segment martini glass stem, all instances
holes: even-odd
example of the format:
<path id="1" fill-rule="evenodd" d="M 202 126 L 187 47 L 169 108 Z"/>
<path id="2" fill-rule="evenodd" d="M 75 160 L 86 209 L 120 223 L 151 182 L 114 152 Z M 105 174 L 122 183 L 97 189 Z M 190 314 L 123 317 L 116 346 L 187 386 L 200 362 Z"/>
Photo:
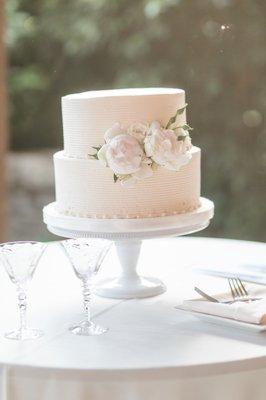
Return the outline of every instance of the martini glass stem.
<path id="1" fill-rule="evenodd" d="M 86 320 L 90 325 L 91 321 L 91 306 L 90 308 L 91 300 L 91 285 L 89 281 L 90 280 L 84 279 L 82 283 L 83 287 L 83 297 L 84 311 Z"/>
<path id="2" fill-rule="evenodd" d="M 18 302 L 20 317 L 20 330 L 22 331 L 26 331 L 27 327 L 27 293 L 25 288 L 21 286 L 18 286 L 17 292 L 18 296 Z"/>

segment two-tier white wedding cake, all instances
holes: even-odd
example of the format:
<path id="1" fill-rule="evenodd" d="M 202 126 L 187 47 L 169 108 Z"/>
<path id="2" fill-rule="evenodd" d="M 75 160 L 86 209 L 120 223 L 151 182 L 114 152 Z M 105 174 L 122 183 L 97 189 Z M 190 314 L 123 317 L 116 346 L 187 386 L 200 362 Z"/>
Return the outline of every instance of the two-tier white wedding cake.
<path id="1" fill-rule="evenodd" d="M 190 212 L 200 207 L 200 149 L 192 145 L 189 133 L 190 128 L 186 120 L 185 92 L 180 89 L 158 88 L 147 88 L 145 89 L 128 89 L 93 91 L 69 95 L 62 98 L 62 106 L 64 141 L 64 150 L 54 154 L 56 198 L 56 208 L 59 213 L 73 216 L 104 219 L 125 218 L 140 218 L 164 216 Z"/>

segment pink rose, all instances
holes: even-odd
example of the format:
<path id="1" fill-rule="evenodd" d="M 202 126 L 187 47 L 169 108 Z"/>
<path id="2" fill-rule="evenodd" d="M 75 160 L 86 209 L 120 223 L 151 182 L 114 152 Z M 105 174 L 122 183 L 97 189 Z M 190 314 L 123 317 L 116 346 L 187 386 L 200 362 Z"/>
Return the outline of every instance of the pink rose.
<path id="1" fill-rule="evenodd" d="M 144 153 L 137 139 L 132 136 L 121 134 L 123 135 L 118 135 L 110 139 L 106 145 L 105 154 L 106 160 L 108 165 L 116 175 L 125 175 L 134 173 L 140 169 L 142 160 Z"/>
<path id="2" fill-rule="evenodd" d="M 150 129 L 144 141 L 145 145 L 145 150 L 147 157 L 151 157 L 152 160 L 159 165 L 166 168 L 170 170 L 179 170 L 180 167 L 188 163 L 191 158 L 191 155 L 189 151 L 187 151 L 188 147 L 188 143 L 184 144 L 184 141 L 177 140 L 177 136 L 173 130 L 167 129 L 163 129 L 158 122 L 153 122 L 150 127 Z"/>

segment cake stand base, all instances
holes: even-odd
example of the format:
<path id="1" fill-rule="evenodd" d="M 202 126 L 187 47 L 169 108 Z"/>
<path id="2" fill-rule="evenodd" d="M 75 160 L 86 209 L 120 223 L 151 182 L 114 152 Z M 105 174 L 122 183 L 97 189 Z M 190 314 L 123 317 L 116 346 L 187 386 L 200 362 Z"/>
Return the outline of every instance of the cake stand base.
<path id="1" fill-rule="evenodd" d="M 163 293 L 166 289 L 164 284 L 159 279 L 139 276 L 136 270 L 142 242 L 141 240 L 135 240 L 127 241 L 119 240 L 115 242 L 116 249 L 122 269 L 120 276 L 113 279 L 101 281 L 96 289 L 96 293 L 101 296 L 113 298 L 125 298 L 123 299 L 137 298 L 154 296 Z"/>
<path id="2" fill-rule="evenodd" d="M 138 275 L 137 279 L 131 281 L 130 283 L 121 278 L 117 278 L 110 280 L 102 281 L 96 289 L 95 292 L 98 295 L 104 297 L 118 299 L 125 299 L 142 298 L 156 296 L 166 291 L 166 287 L 159 279 L 139 276 Z"/>
<path id="3" fill-rule="evenodd" d="M 166 289 L 164 284 L 156 278 L 140 276 L 137 271 L 137 265 L 142 242 L 145 239 L 174 236 L 181 236 L 205 229 L 208 225 L 214 213 L 214 204 L 209 200 L 201 197 L 201 207 L 194 211 L 189 213 L 177 215 L 153 218 L 133 219 L 120 219 L 104 220 L 76 217 L 63 215 L 57 212 L 56 207 L 56 203 L 51 203 L 43 209 L 44 221 L 47 225 L 49 231 L 59 236 L 67 238 L 104 238 L 114 241 L 121 268 L 121 272 L 119 276 L 115 278 L 101 281 L 96 289 L 96 293 L 101 296 L 112 298 L 121 299 L 140 298 L 154 296 L 163 293 Z"/>

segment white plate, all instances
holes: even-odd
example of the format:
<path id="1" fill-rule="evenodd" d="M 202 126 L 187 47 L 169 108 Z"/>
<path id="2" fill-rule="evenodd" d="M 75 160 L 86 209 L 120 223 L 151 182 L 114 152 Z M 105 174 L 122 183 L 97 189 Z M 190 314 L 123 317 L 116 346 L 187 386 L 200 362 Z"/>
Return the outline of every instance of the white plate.
<path id="1" fill-rule="evenodd" d="M 264 332 L 266 332 L 266 326 L 262 325 L 248 323 L 235 320 L 227 318 L 211 315 L 199 312 L 192 311 L 188 310 L 185 310 L 177 306 L 176 305 L 176 309 L 185 313 L 188 313 L 194 317 L 205 322 L 221 326 L 232 327 L 238 329 L 242 329 L 251 331 L 259 333 Z"/>

